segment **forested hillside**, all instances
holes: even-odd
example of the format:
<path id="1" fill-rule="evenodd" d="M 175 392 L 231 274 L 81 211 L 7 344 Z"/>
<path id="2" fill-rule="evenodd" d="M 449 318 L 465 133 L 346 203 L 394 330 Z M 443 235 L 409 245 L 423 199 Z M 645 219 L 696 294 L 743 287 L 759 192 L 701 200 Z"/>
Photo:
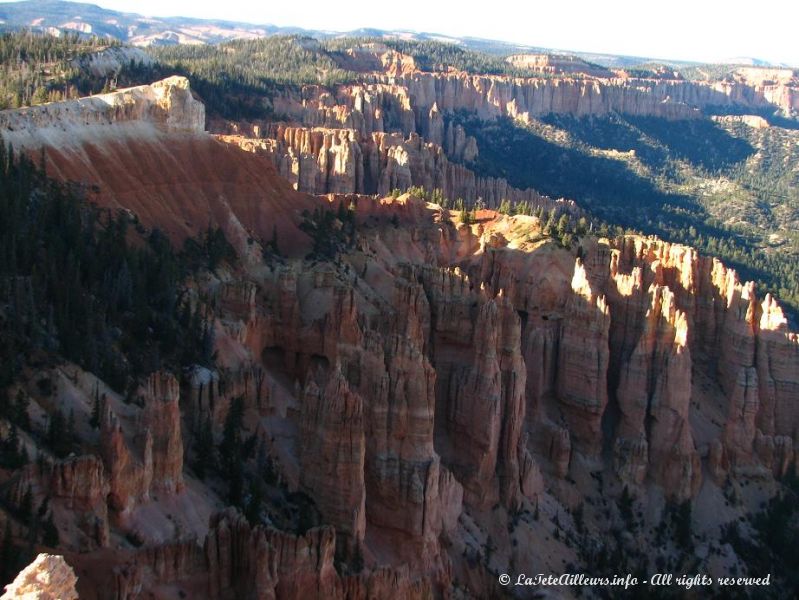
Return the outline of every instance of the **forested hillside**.
<path id="1" fill-rule="evenodd" d="M 480 155 L 472 166 L 478 174 L 503 177 L 519 188 L 531 187 L 551 196 L 572 198 L 601 221 L 697 246 L 702 251 L 723 258 L 785 300 L 795 310 L 799 305 L 799 236 L 794 229 L 798 212 L 799 126 L 796 121 L 769 113 L 762 114 L 773 126 L 758 129 L 732 116 L 679 121 L 618 115 L 579 118 L 566 115 L 549 115 L 523 125 L 506 118 L 487 122 L 465 112 L 451 118 L 477 139 Z M 340 66 L 348 64 L 343 53 L 354 45 L 376 42 L 369 38 L 334 39 L 322 42 L 297 36 L 278 36 L 213 45 L 177 45 L 148 49 L 155 62 L 149 65 L 129 65 L 100 78 L 75 65 L 79 58 L 117 44 L 73 35 L 53 37 L 23 32 L 0 36 L 2 67 L 0 105 L 6 107 L 30 105 L 148 82 L 174 73 L 187 75 L 211 115 L 231 120 L 272 118 L 271 98 L 279 89 L 314 84 L 332 88 L 358 79 L 360 75 Z M 515 68 L 502 57 L 432 41 L 380 40 L 393 49 L 413 57 L 420 70 L 433 71 L 452 67 L 471 73 L 531 76 L 530 70 Z M 628 75 L 685 79 L 730 78 L 733 67 L 674 67 L 648 64 L 626 69 Z M 741 112 L 728 106 L 721 113 Z"/>
<path id="2" fill-rule="evenodd" d="M 754 128 L 740 121 L 703 119 L 673 122 L 658 118 L 619 116 L 578 118 L 552 115 L 523 126 L 507 119 L 486 123 L 466 114 L 455 117 L 478 141 L 481 152 L 476 165 L 477 170 L 506 178 L 516 186 L 530 186 L 552 196 L 572 198 L 601 219 L 629 228 L 694 246 L 707 254 L 717 256 L 738 267 L 744 277 L 754 279 L 795 308 L 799 307 L 799 240 L 795 230 L 799 211 L 799 130 L 778 127 Z"/>

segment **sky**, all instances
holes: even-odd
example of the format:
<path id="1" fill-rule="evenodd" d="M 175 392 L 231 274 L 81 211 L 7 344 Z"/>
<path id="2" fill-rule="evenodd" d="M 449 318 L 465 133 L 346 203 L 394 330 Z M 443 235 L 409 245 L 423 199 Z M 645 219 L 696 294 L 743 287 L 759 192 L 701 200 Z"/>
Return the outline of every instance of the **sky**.
<path id="1" fill-rule="evenodd" d="M 682 60 L 711 61 L 742 57 L 749 57 L 799 66 L 799 3 L 795 0 L 762 0 L 758 2 L 735 0 L 623 0 L 517 1 L 487 0 L 480 2 L 441 0 L 282 0 L 260 3 L 254 0 L 83 0 L 108 8 L 154 16 L 187 16 L 340 31 L 367 27 L 432 32 L 455 36 L 472 36 L 551 48 Z"/>

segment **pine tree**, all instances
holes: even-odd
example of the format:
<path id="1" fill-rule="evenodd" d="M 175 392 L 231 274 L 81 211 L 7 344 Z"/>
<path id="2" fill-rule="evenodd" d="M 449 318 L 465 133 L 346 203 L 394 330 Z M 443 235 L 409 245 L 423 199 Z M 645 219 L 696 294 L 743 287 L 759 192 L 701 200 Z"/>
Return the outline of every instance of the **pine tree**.
<path id="1" fill-rule="evenodd" d="M 94 396 L 94 400 L 90 420 L 90 424 L 93 429 L 98 429 L 100 425 L 100 421 L 103 408 L 101 404 L 101 400 L 99 392 L 99 387 L 95 386 Z M 103 400 L 105 397 L 103 394 Z"/>
<path id="2" fill-rule="evenodd" d="M 13 542 L 13 537 L 10 519 L 6 518 L 5 529 L 0 548 L 0 581 L 6 582 L 10 580 L 17 570 L 17 550 Z"/>
<path id="3" fill-rule="evenodd" d="M 28 486 L 20 502 L 18 509 L 20 518 L 25 524 L 30 524 L 32 519 L 33 501 L 31 488 Z"/>
<path id="4" fill-rule="evenodd" d="M 60 409 L 57 409 L 50 418 L 47 436 L 48 443 L 56 455 L 61 458 L 66 457 L 72 450 L 72 442 L 69 434 L 70 427 L 66 421 L 63 414 Z M 74 432 L 74 421 L 71 427 Z"/>
<path id="5" fill-rule="evenodd" d="M 256 481 L 252 481 L 250 485 L 248 501 L 244 512 L 247 519 L 251 525 L 256 525 L 261 523 L 260 513 L 263 496 L 260 484 Z"/>
<path id="6" fill-rule="evenodd" d="M 53 548 L 57 547 L 60 542 L 60 538 L 58 530 L 54 523 L 52 514 L 51 512 L 47 519 L 43 522 L 42 529 L 42 543 L 46 546 Z"/>
<path id="7" fill-rule="evenodd" d="M 13 419 L 17 425 L 25 430 L 30 430 L 30 420 L 28 412 L 29 400 L 28 396 L 21 389 L 17 391 L 14 409 Z"/>
<path id="8" fill-rule="evenodd" d="M 242 425 L 244 408 L 242 397 L 237 397 L 232 400 L 223 428 L 223 438 L 219 448 L 221 465 L 227 478 L 228 488 L 228 500 L 231 505 L 242 506 L 244 489 L 244 475 L 242 450 L 243 448 L 240 429 Z"/>
<path id="9" fill-rule="evenodd" d="M 214 444 L 212 426 L 210 416 L 207 416 L 202 422 L 196 437 L 194 446 L 195 452 L 195 458 L 194 469 L 199 479 L 204 480 L 209 471 L 213 470 L 215 466 L 214 453 Z"/>

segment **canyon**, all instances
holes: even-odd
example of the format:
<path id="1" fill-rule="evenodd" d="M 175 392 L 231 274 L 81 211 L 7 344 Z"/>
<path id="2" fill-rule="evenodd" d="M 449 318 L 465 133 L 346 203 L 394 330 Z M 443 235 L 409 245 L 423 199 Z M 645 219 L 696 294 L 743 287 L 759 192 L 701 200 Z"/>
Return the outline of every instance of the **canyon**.
<path id="1" fill-rule="evenodd" d="M 502 115 L 517 118 L 561 110 L 580 115 L 619 111 L 690 119 L 698 106 L 724 99 L 757 105 L 771 101 L 772 90 L 670 83 L 623 87 L 587 81 L 519 82 L 511 79 L 400 72 L 339 90 L 335 99 L 317 87 L 275 97 L 274 109 L 291 123 L 214 123 L 206 133 L 204 108 L 182 77 L 81 100 L 0 112 L 2 141 L 38 161 L 54 179 L 79 182 L 88 200 L 105 209 L 128 214 L 146 231 L 160 229 L 177 247 L 213 226 L 223 231 L 238 257 L 187 280 L 193 301 L 209 315 L 216 365 L 179 373 L 155 370 L 127 396 L 73 363 L 27 369 L 11 391 L 29 398 L 32 431 L 18 434 L 34 463 L 2 475 L 3 506 L 49 505 L 60 542 L 56 551 L 75 572 L 80 598 L 481 598 L 501 595 L 498 573 L 565 572 L 567 565 L 589 565 L 584 545 L 609 553 L 606 532 L 623 527 L 625 517 L 614 500 L 629 495 L 647 527 L 630 527 L 618 550 L 671 560 L 678 553 L 673 544 L 654 548 L 647 534 L 675 504 L 693 505 L 697 545 L 719 542 L 721 529 L 776 493 L 795 464 L 799 419 L 799 343 L 775 297 L 764 295 L 715 258 L 651 237 L 582 235 L 568 248 L 544 233 L 541 218 L 491 211 L 504 199 L 579 218 L 579 206 L 475 174 L 468 166 L 480 154 L 475 141 L 446 116 L 463 108 L 486 118 Z M 256 519 L 227 504 L 221 476 L 200 477 L 193 461 L 205 422 L 217 444 L 236 405 L 240 405 L 242 434 L 256 450 L 242 462 L 269 484 Z M 59 459 L 40 442 L 48 416 L 60 405 L 71 409 L 82 454 Z M 454 211 L 403 191 L 412 186 L 441 190 L 446 198 L 486 201 L 471 223 Z M 321 213 L 334 213 L 332 231 L 353 230 L 330 257 L 315 252 L 313 226 Z M 697 553 L 698 570 L 720 576 L 745 565 L 728 543 L 717 552 Z M 304 497 L 311 500 L 322 521 L 312 526 L 280 527 L 280 500 L 291 497 L 302 522 Z M 9 510 L 0 509 L 4 525 L 21 540 L 26 528 Z M 101 409 L 96 429 L 89 424 L 95 402 Z M 797 97 L 778 92 L 795 111 Z M 738 504 L 723 503 L 727 492 L 738 495 Z"/>
<path id="2" fill-rule="evenodd" d="M 710 110 L 744 114 L 750 123 L 760 114 L 776 110 L 787 116 L 799 114 L 799 83 L 792 70 L 740 69 L 729 78 L 719 81 L 686 80 L 678 76 L 636 77 L 626 72 L 598 69 L 582 61 L 547 59 L 542 76 L 478 75 L 456 70 L 429 72 L 421 69 L 414 59 L 378 42 L 365 42 L 343 52 L 331 53 L 338 65 L 351 71 L 358 81 L 335 86 L 307 85 L 277 91 L 264 100 L 269 107 L 270 119 L 229 121 L 218 116 L 209 119 L 209 129 L 215 133 L 245 136 L 247 148 L 270 154 L 280 174 L 291 181 L 295 189 L 312 194 L 347 193 L 387 195 L 395 189 L 404 191 L 413 186 L 438 191 L 449 200 L 481 201 L 485 206 L 497 208 L 502 201 L 542 203 L 543 197 L 533 189 L 516 189 L 503 178 L 482 176 L 476 173 L 480 148 L 459 121 L 464 114 L 486 121 L 505 117 L 525 127 L 545 116 L 560 115 L 578 118 L 602 118 L 614 115 L 672 120 L 702 120 Z M 542 56 L 519 55 L 508 59 L 512 64 L 537 64 Z"/>

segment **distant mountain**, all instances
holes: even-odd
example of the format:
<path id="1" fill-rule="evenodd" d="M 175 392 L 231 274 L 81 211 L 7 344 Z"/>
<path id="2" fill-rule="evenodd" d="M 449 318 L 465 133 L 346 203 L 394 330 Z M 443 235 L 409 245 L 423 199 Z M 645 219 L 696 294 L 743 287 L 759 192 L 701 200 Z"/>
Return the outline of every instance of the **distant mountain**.
<path id="1" fill-rule="evenodd" d="M 740 65 L 752 67 L 775 67 L 790 68 L 790 65 L 783 63 L 774 63 L 763 59 L 752 57 L 742 57 L 733 57 L 720 60 L 718 63 L 728 65 Z"/>
<path id="2" fill-rule="evenodd" d="M 232 21 L 198 19 L 186 17 L 151 17 L 105 9 L 92 4 L 57 0 L 26 0 L 21 2 L 0 3 L 0 27 L 16 29 L 24 27 L 42 30 L 55 34 L 66 31 L 117 39 L 137 46 L 188 44 L 212 44 L 237 39 L 250 39 L 279 34 L 301 34 L 323 39 L 347 36 L 392 38 L 421 41 L 436 41 L 456 44 L 472 50 L 503 55 L 524 52 L 553 52 L 549 49 L 472 37 L 455 37 L 437 33 L 364 28 L 343 32 L 316 30 Z M 650 58 L 557 50 L 567 52 L 604 67 L 625 67 L 650 61 Z"/>
<path id="3" fill-rule="evenodd" d="M 0 4 L 0 22 L 7 28 L 28 27 L 56 33 L 60 31 L 71 31 L 115 39 L 136 45 L 168 45 L 181 43 L 194 44 L 212 44 L 240 38 L 255 38 L 278 34 L 315 33 L 292 27 L 281 27 L 229 21 L 214 21 L 184 17 L 152 18 L 133 13 L 126 13 L 102 8 L 92 4 L 51 0 L 25 0 L 27 1 Z"/>

